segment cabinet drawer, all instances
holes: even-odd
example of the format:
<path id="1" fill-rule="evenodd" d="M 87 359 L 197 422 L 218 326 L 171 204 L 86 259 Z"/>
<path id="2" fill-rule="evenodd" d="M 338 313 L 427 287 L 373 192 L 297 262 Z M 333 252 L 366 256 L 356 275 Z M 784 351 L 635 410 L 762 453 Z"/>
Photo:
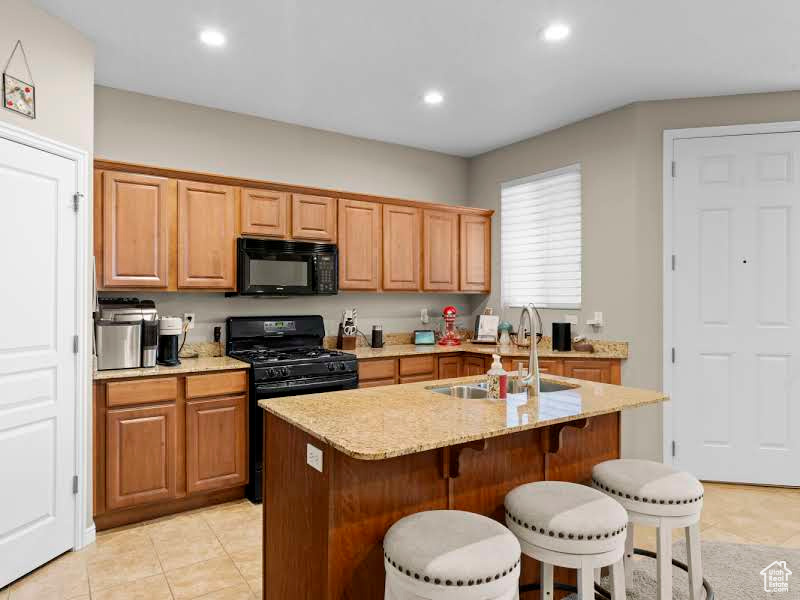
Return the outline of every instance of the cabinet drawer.
<path id="1" fill-rule="evenodd" d="M 540 373 L 550 374 L 555 375 L 563 375 L 563 361 L 559 359 L 539 359 L 539 365 Z"/>
<path id="2" fill-rule="evenodd" d="M 397 359 L 378 359 L 380 360 L 359 361 L 359 381 L 367 381 L 381 379 L 389 379 L 393 380 L 396 378 L 397 366 Z"/>
<path id="3" fill-rule="evenodd" d="M 186 398 L 197 398 L 228 395 L 245 392 L 247 389 L 247 371 L 243 370 L 204 375 L 195 375 L 186 377 Z"/>
<path id="4" fill-rule="evenodd" d="M 177 378 L 173 377 L 142 379 L 106 383 L 106 399 L 108 407 L 149 404 L 158 402 L 175 401 L 177 397 Z"/>
<path id="5" fill-rule="evenodd" d="M 403 384 L 408 383 L 420 382 L 427 381 L 431 381 L 437 378 L 434 373 L 425 373 L 423 374 L 400 377 L 399 383 Z"/>
<path id="6" fill-rule="evenodd" d="M 432 355 L 425 355 L 403 358 L 399 358 L 399 372 L 401 377 L 425 374 L 435 376 L 436 366 L 436 357 Z"/>

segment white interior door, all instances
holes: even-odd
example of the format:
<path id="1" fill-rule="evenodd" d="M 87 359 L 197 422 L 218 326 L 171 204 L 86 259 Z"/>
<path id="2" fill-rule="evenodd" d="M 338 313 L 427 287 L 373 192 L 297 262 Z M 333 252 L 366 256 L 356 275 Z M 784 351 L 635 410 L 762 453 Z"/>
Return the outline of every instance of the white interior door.
<path id="1" fill-rule="evenodd" d="M 0 588 L 74 546 L 75 503 L 71 481 L 75 472 L 75 357 L 72 340 L 76 332 L 76 218 L 70 205 L 76 188 L 76 163 L 66 159 L 0 137 L 0 347 Z"/>
<path id="2" fill-rule="evenodd" d="M 674 149 L 677 165 L 674 187 L 674 246 L 675 252 L 673 333 L 677 355 L 673 375 L 674 429 L 677 445 L 676 464 L 707 480 L 799 486 L 800 482 L 800 252 L 800 133 L 776 133 L 676 140 Z"/>

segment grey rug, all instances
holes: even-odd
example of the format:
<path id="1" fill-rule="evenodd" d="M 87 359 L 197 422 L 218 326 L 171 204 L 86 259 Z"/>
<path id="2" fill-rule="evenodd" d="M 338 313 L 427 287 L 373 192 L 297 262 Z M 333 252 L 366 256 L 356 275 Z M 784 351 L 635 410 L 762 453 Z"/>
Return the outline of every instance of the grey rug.
<path id="1" fill-rule="evenodd" d="M 704 575 L 714 588 L 715 600 L 800 600 L 800 549 L 712 542 L 702 542 L 702 556 Z M 634 579 L 632 589 L 627 591 L 627 600 L 654 600 L 657 594 L 656 563 L 654 559 L 639 557 L 634 563 Z M 793 573 L 789 578 L 789 593 L 765 593 L 764 581 L 760 572 L 775 561 L 786 561 L 786 565 Z M 684 571 L 673 567 L 673 596 L 675 600 L 688 600 L 688 577 Z M 673 546 L 674 558 L 685 563 L 686 559 L 685 543 L 681 541 Z M 603 584 L 608 590 L 608 581 L 605 577 Z M 570 595 L 569 599 L 574 600 L 577 595 Z"/>

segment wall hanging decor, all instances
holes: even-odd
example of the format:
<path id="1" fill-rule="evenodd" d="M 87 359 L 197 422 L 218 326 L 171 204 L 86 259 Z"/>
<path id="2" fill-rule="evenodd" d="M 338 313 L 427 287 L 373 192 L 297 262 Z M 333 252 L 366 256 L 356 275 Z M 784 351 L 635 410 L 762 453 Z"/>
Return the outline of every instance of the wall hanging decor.
<path id="1" fill-rule="evenodd" d="M 32 119 L 36 118 L 35 103 L 35 88 L 32 74 L 22 42 L 18 40 L 15 45 L 3 70 L 3 106 L 7 109 L 17 112 Z M 27 77 L 31 83 L 22 80 L 7 73 L 9 67 L 18 49 L 20 50 L 27 72 Z"/>

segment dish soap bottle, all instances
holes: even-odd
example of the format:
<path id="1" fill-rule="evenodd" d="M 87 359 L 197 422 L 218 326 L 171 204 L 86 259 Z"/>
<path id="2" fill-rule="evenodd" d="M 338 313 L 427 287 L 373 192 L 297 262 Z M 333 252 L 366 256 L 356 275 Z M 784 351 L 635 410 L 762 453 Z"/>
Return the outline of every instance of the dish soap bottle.
<path id="1" fill-rule="evenodd" d="M 493 362 L 490 369 L 487 374 L 488 376 L 488 397 L 492 399 L 506 399 L 507 395 L 507 373 L 503 368 L 501 362 L 500 354 L 493 354 Z"/>

